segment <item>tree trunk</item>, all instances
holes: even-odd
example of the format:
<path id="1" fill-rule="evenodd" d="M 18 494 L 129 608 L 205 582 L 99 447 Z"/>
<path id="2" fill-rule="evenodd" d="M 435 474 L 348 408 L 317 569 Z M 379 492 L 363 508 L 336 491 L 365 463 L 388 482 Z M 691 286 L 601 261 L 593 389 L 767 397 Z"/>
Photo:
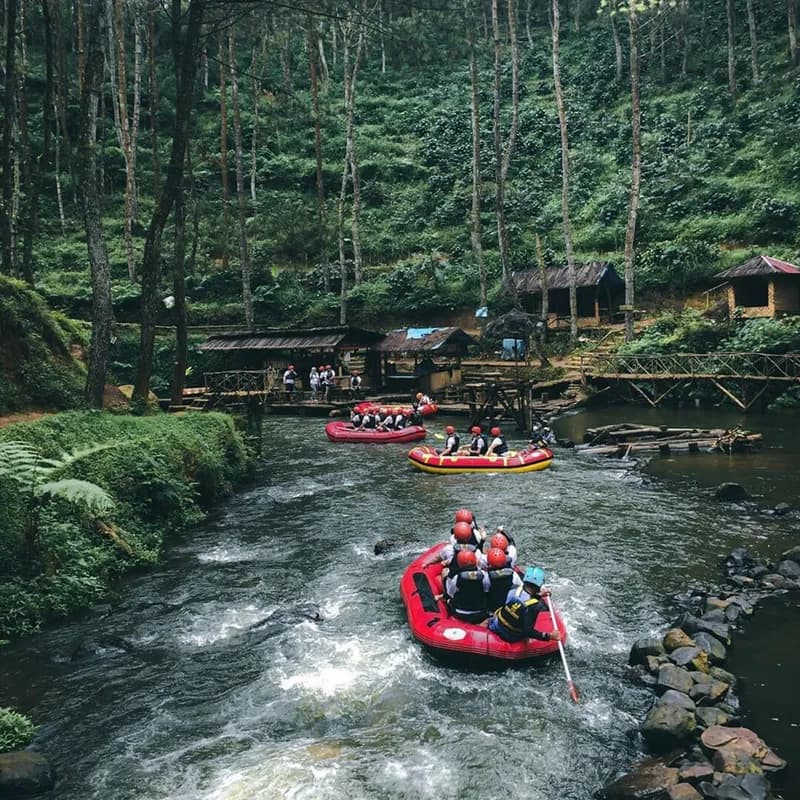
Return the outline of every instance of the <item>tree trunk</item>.
<path id="1" fill-rule="evenodd" d="M 636 0 L 628 0 L 630 62 L 632 123 L 632 173 L 624 252 L 625 309 L 625 341 L 631 341 L 634 336 L 634 271 L 633 266 L 635 235 L 640 192 L 641 170 L 641 119 L 640 96 L 639 43 L 638 18 L 636 8 Z"/>
<path id="2" fill-rule="evenodd" d="M 181 37 L 181 22 L 183 15 L 181 0 L 172 0 L 171 19 L 174 68 L 176 79 L 176 103 L 174 128 L 169 162 L 165 181 L 157 201 L 145 240 L 142 267 L 141 332 L 133 399 L 141 404 L 146 404 L 152 370 L 155 326 L 157 315 L 161 254 L 161 242 L 164 228 L 182 185 L 189 126 L 194 97 L 194 83 L 200 35 L 207 0 L 190 0 L 185 36 Z"/>
<path id="3" fill-rule="evenodd" d="M 321 231 L 324 225 L 325 196 L 324 192 L 320 113 L 318 79 L 314 43 L 314 30 L 312 26 L 312 19 L 309 15 L 307 22 L 308 27 L 307 52 L 312 103 L 312 112 L 314 124 L 314 132 L 316 175 L 317 207 L 317 221 Z"/>
<path id="4" fill-rule="evenodd" d="M 787 0 L 787 8 L 788 30 L 790 50 L 790 58 L 792 65 L 797 66 L 800 64 L 800 56 L 798 52 L 797 39 L 797 9 L 796 0 Z"/>
<path id="5" fill-rule="evenodd" d="M 17 88 L 18 126 L 22 189 L 24 205 L 22 237 L 22 251 L 21 274 L 24 280 L 30 285 L 34 285 L 33 254 L 33 243 L 38 225 L 38 183 L 39 159 L 33 159 L 28 124 L 27 75 L 27 40 L 26 9 L 24 0 L 20 0 L 20 23 L 18 35 L 21 51 L 21 61 L 18 76 Z"/>
<path id="6" fill-rule="evenodd" d="M 173 293 L 175 304 L 175 329 L 176 351 L 171 389 L 171 406 L 182 406 L 188 357 L 188 339 L 185 279 L 186 227 L 184 193 L 181 189 L 175 197 L 174 226 L 175 240 L 173 258 Z"/>
<path id="7" fill-rule="evenodd" d="M 615 13 L 610 15 L 615 52 L 615 64 L 616 68 L 615 77 L 617 83 L 621 85 L 623 77 L 623 55 L 621 42 L 618 28 L 616 22 L 616 17 Z"/>
<path id="8" fill-rule="evenodd" d="M 381 70 L 382 74 L 386 74 L 386 64 L 387 66 L 383 19 L 383 5 L 382 0 L 378 0 L 379 18 L 380 45 L 381 57 Z"/>
<path id="9" fill-rule="evenodd" d="M 12 217 L 13 195 L 12 136 L 15 116 L 14 105 L 16 75 L 15 48 L 17 17 L 17 0 L 6 0 L 5 80 L 4 87 L 2 142 L 0 146 L 0 169 L 2 173 L 2 205 L 0 205 L 0 237 L 2 241 L 2 257 L 1 264 L 3 272 L 11 276 L 15 271 L 13 255 L 13 221 Z"/>
<path id="10" fill-rule="evenodd" d="M 500 117 L 501 52 L 498 15 L 498 0 L 492 0 L 491 7 L 491 18 L 494 49 L 493 121 L 496 220 L 502 280 L 504 287 L 511 289 L 508 242 L 505 215 L 505 182 L 503 177 Z"/>
<path id="11" fill-rule="evenodd" d="M 151 131 L 152 168 L 153 172 L 153 196 L 155 197 L 159 194 L 161 180 L 160 171 L 160 161 L 158 147 L 158 107 L 159 89 L 157 77 L 155 52 L 156 46 L 156 36 L 155 17 L 160 7 L 154 2 L 148 11 L 148 62 L 149 108 Z"/>
<path id="12" fill-rule="evenodd" d="M 525 27 L 527 40 L 530 48 L 533 49 L 534 45 L 530 23 L 531 0 L 526 0 L 525 21 Z"/>
<path id="13" fill-rule="evenodd" d="M 254 316 L 251 283 L 251 267 L 246 227 L 247 207 L 244 176 L 241 111 L 239 98 L 234 35 L 234 28 L 230 27 L 228 35 L 228 54 L 231 71 L 231 83 L 234 125 L 235 161 L 240 256 L 242 281 L 242 293 L 245 322 L 248 330 L 254 330 Z"/>
<path id="14" fill-rule="evenodd" d="M 469 19 L 468 39 L 471 89 L 472 155 L 472 213 L 471 244 L 473 261 L 477 267 L 480 285 L 480 306 L 485 307 L 488 303 L 488 292 L 485 262 L 482 247 L 481 191 L 481 152 L 480 129 L 480 111 L 478 89 L 478 78 L 475 47 L 475 19 Z"/>
<path id="15" fill-rule="evenodd" d="M 60 133 L 56 141 L 57 155 L 65 154 L 67 172 L 71 175 L 73 170 L 72 157 L 72 144 L 69 125 L 67 119 L 67 111 L 70 102 L 66 58 L 66 36 L 63 25 L 61 3 L 54 1 L 52 7 L 55 26 L 56 56 L 56 61 L 58 72 L 56 108 L 57 120 L 57 127 Z M 60 208 L 62 216 L 62 231 L 65 227 L 62 198 L 59 193 Z M 59 175 L 61 170 L 57 168 L 56 174 L 59 191 L 61 186 Z"/>
<path id="16" fill-rule="evenodd" d="M 227 69 L 224 42 L 224 38 L 220 34 L 219 53 L 219 80 L 220 102 L 220 169 L 222 192 L 222 228 L 220 233 L 222 254 L 222 269 L 226 271 L 229 267 L 228 238 L 228 232 L 230 224 L 230 192 L 228 172 L 228 124 L 226 74 Z"/>
<path id="17" fill-rule="evenodd" d="M 727 42 L 728 64 L 728 78 L 729 92 L 735 100 L 737 91 L 735 68 L 735 28 L 734 5 L 734 0 L 726 0 L 727 14 Z"/>
<path id="18" fill-rule="evenodd" d="M 552 0 L 552 57 L 554 86 L 560 126 L 562 179 L 562 219 L 569 280 L 570 326 L 570 341 L 574 346 L 578 333 L 578 318 L 576 276 L 569 203 L 569 149 L 567 119 L 560 75 L 560 15 L 559 0 Z"/>
<path id="19" fill-rule="evenodd" d="M 317 35 L 317 46 L 320 60 L 321 78 L 323 82 L 327 82 L 329 78 L 329 71 L 326 59 L 324 43 L 321 31 L 318 30 Z"/>
<path id="20" fill-rule="evenodd" d="M 103 71 L 103 55 L 102 48 L 105 20 L 101 0 L 88 0 L 87 50 L 81 83 L 80 154 L 79 163 L 80 191 L 83 202 L 85 230 L 92 285 L 92 327 L 87 378 L 85 391 L 88 402 L 94 407 L 102 408 L 106 373 L 109 359 L 110 340 L 113 318 L 109 262 L 103 236 L 99 192 L 96 169 L 96 136 L 97 114 Z"/>
<path id="21" fill-rule="evenodd" d="M 253 119 L 251 137 L 251 148 L 250 189 L 250 197 L 254 207 L 257 203 L 257 137 L 259 126 L 259 118 L 261 87 L 261 77 L 259 71 L 259 66 L 257 56 L 257 47 L 254 44 L 250 69 L 253 83 Z"/>
<path id="22" fill-rule="evenodd" d="M 751 63 L 753 79 L 754 84 L 758 84 L 760 80 L 758 58 L 758 48 L 756 22 L 753 4 L 753 0 L 747 0 L 747 9 L 748 25 L 751 49 Z"/>

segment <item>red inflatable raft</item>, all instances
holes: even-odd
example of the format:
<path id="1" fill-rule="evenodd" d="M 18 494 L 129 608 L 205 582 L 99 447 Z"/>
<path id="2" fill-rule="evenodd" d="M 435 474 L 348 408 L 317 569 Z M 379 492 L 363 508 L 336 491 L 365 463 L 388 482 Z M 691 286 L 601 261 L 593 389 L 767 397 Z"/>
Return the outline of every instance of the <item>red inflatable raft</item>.
<path id="1" fill-rule="evenodd" d="M 349 422 L 339 420 L 328 423 L 325 428 L 328 439 L 333 442 L 368 443 L 406 443 L 424 439 L 427 432 L 423 426 L 408 426 L 400 430 L 392 431 L 364 430 L 360 431 L 353 428 Z"/>
<path id="2" fill-rule="evenodd" d="M 412 562 L 403 574 L 400 584 L 401 595 L 406 608 L 410 628 L 414 637 L 438 656 L 470 665 L 498 665 L 504 663 L 525 661 L 558 653 L 558 641 L 527 639 L 512 643 L 505 641 L 485 627 L 468 623 L 451 616 L 444 601 L 435 599 L 443 590 L 441 575 L 443 564 L 434 558 L 447 544 L 439 543 L 430 548 Z M 550 613 L 539 613 L 535 628 L 543 633 L 554 630 Z M 567 635 L 563 620 L 556 614 L 558 628 L 562 635 L 562 643 L 566 642 Z M 434 564 L 425 566 L 432 559 Z"/>
<path id="3" fill-rule="evenodd" d="M 553 459 L 553 453 L 550 449 L 533 447 L 520 451 L 510 451 L 500 456 L 471 456 L 467 455 L 443 456 L 438 454 L 435 448 L 428 446 L 418 446 L 409 451 L 408 458 L 411 465 L 418 469 L 436 474 L 483 472 L 526 472 L 542 470 L 550 466 Z"/>
<path id="4" fill-rule="evenodd" d="M 409 417 L 413 409 L 409 406 L 392 406 L 384 404 L 377 404 L 371 401 L 363 401 L 354 406 L 354 410 L 361 414 L 368 412 L 374 412 L 380 409 L 387 409 L 388 413 L 394 414 L 401 412 L 404 416 Z M 438 407 L 436 403 L 421 405 L 418 410 L 422 416 L 426 418 L 435 416 L 438 412 Z"/>

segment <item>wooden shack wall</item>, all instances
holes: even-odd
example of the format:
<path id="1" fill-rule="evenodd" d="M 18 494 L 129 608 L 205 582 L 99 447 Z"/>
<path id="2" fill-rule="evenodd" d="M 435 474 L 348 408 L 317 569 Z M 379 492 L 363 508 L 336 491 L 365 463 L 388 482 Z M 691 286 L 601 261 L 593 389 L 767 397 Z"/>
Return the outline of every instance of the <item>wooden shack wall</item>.
<path id="1" fill-rule="evenodd" d="M 800 312 L 800 276 L 786 275 L 775 275 L 772 281 L 772 288 L 771 297 L 774 315 L 796 314 Z"/>

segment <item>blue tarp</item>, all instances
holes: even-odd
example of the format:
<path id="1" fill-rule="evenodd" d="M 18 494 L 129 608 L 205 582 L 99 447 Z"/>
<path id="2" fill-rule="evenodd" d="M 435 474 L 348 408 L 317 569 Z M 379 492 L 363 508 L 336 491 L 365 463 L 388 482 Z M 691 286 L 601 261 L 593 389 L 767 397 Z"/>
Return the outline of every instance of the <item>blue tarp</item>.
<path id="1" fill-rule="evenodd" d="M 407 339 L 419 339 L 439 330 L 439 327 L 429 327 L 427 328 L 408 328 L 406 335 Z"/>
<path id="2" fill-rule="evenodd" d="M 501 358 L 504 360 L 514 360 L 523 359 L 525 355 L 525 341 L 522 339 L 508 338 L 502 338 L 502 351 Z"/>

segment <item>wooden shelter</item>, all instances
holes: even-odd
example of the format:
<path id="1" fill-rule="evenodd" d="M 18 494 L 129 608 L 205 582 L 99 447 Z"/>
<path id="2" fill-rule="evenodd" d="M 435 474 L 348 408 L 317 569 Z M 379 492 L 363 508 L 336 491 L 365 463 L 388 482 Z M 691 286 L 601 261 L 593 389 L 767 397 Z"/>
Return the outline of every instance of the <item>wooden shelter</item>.
<path id="1" fill-rule="evenodd" d="M 381 383 L 389 387 L 411 391 L 419 390 L 434 394 L 449 385 L 460 383 L 461 379 L 460 359 L 466 354 L 469 345 L 476 344 L 476 340 L 459 327 L 419 327 L 391 331 L 371 349 L 382 356 L 383 365 Z M 390 361 L 390 356 L 413 358 L 414 365 L 412 373 L 402 373 L 397 370 L 397 362 Z M 433 361 L 433 357 L 444 357 L 447 363 L 438 365 Z"/>
<path id="2" fill-rule="evenodd" d="M 606 322 L 613 322 L 623 296 L 624 282 L 611 263 L 594 261 L 587 264 L 575 264 L 579 327 L 594 327 Z M 569 301 L 569 271 L 567 266 L 544 269 L 544 282 L 548 300 L 548 326 L 557 327 L 563 324 L 569 325 L 570 310 Z M 541 314 L 543 291 L 540 270 L 532 269 L 513 272 L 512 278 L 525 310 L 533 314 Z"/>
<path id="3" fill-rule="evenodd" d="M 719 273 L 713 277 L 727 280 L 727 297 L 729 313 L 732 317 L 737 308 L 742 310 L 742 315 L 746 317 L 776 317 L 784 315 L 800 313 L 800 268 L 790 263 L 765 255 L 758 255 L 739 265 Z"/>

